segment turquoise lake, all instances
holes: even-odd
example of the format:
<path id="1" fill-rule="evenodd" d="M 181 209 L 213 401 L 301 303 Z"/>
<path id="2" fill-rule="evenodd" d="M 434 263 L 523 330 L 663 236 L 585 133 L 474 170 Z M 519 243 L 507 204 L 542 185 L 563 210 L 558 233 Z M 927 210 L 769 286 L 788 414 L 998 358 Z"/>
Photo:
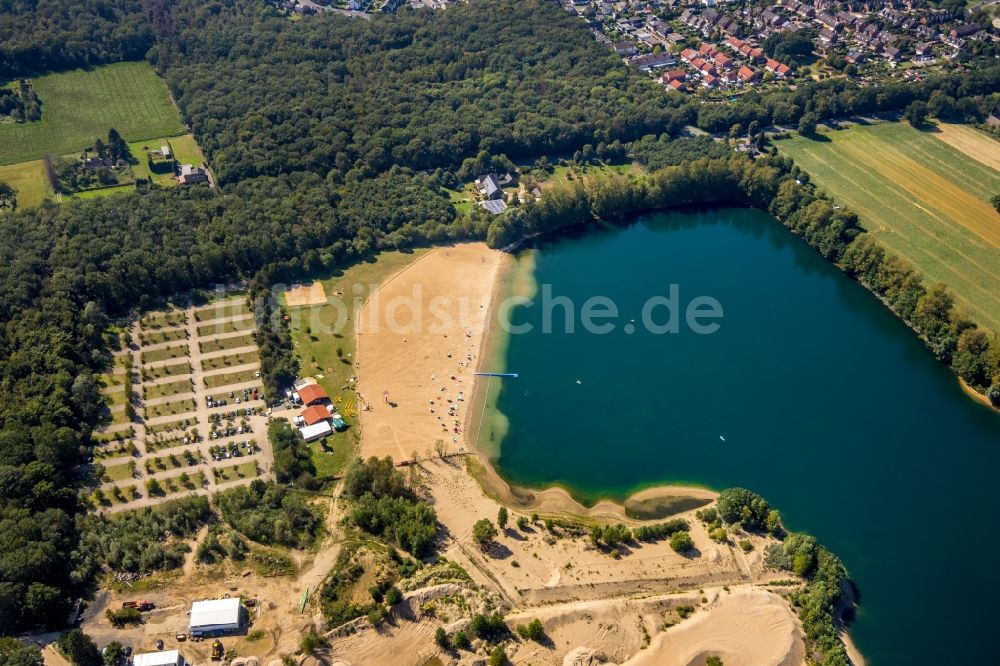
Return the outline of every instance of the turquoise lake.
<path id="1" fill-rule="evenodd" d="M 918 339 L 872 296 L 762 212 L 742 208 L 645 216 L 626 228 L 604 229 L 541 244 L 532 254 L 535 281 L 577 304 L 576 333 L 565 333 L 560 324 L 545 334 L 540 287 L 534 305 L 514 309 L 513 324 L 534 324 L 535 330 L 506 339 L 505 365 L 520 378 L 503 382 L 494 404 L 509 422 L 504 436 L 485 427 L 479 440 L 500 443 L 498 469 L 513 483 L 529 486 L 564 485 L 583 499 L 622 498 L 643 485 L 680 481 L 716 488 L 741 485 L 761 493 L 780 510 L 788 528 L 810 532 L 842 558 L 861 592 L 861 607 L 850 630 L 859 648 L 873 664 L 981 663 L 995 633 L 993 594 L 1000 586 L 1000 569 L 993 556 L 1000 541 L 994 526 L 1000 503 L 995 487 L 1000 469 L 1000 416 L 965 395 L 948 369 L 933 359 Z M 641 325 L 642 305 L 651 297 L 668 294 L 670 284 L 677 284 L 682 307 L 697 295 L 715 298 L 724 310 L 717 333 L 699 336 L 682 324 L 678 334 L 652 334 Z M 612 333 L 600 335 L 580 331 L 579 308 L 595 294 L 610 297 L 620 311 Z M 635 318 L 635 333 L 623 330 Z"/>

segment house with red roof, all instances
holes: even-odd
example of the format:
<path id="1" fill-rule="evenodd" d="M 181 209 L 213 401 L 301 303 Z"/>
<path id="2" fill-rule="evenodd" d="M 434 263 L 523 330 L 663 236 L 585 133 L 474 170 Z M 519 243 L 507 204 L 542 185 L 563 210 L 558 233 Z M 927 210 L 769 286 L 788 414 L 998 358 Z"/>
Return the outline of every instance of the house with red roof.
<path id="1" fill-rule="evenodd" d="M 300 415 L 306 425 L 310 426 L 320 422 L 332 420 L 332 416 L 328 408 L 322 405 L 313 405 L 306 408 Z"/>
<path id="2" fill-rule="evenodd" d="M 738 79 L 744 83 L 754 83 L 760 80 L 761 77 L 760 72 L 744 65 L 739 68 L 738 75 Z"/>
<path id="3" fill-rule="evenodd" d="M 329 401 L 330 399 L 324 389 L 317 384 L 307 384 L 297 389 L 297 392 L 302 404 L 307 406 Z"/>

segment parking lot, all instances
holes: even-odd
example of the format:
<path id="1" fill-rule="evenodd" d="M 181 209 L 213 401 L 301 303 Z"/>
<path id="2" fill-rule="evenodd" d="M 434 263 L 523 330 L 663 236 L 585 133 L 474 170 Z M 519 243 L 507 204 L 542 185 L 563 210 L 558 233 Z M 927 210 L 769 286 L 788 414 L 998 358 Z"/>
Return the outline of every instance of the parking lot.
<path id="1" fill-rule="evenodd" d="M 266 407 L 262 393 L 257 348 L 253 341 L 254 319 L 244 298 L 236 297 L 199 307 L 147 313 L 130 327 L 127 348 L 118 354 L 114 370 L 107 375 L 105 392 L 112 415 L 111 424 L 97 436 L 105 441 L 94 452 L 95 462 L 105 467 L 101 486 L 94 500 L 110 511 L 137 508 L 189 493 L 207 494 L 270 474 L 273 460 L 266 433 Z"/>

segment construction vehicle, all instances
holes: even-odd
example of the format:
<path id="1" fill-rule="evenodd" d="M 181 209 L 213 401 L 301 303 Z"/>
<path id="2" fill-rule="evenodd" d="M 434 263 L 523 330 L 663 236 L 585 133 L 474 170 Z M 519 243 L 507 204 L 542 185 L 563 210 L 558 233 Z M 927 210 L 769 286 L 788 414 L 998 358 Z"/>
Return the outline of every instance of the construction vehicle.
<path id="1" fill-rule="evenodd" d="M 155 603 L 147 600 L 137 600 L 133 601 L 126 601 L 122 603 L 122 608 L 136 608 L 142 612 L 153 610 L 155 607 Z"/>
<path id="2" fill-rule="evenodd" d="M 218 640 L 215 640 L 212 645 L 211 658 L 214 661 L 218 661 L 222 659 L 224 652 L 222 643 Z"/>

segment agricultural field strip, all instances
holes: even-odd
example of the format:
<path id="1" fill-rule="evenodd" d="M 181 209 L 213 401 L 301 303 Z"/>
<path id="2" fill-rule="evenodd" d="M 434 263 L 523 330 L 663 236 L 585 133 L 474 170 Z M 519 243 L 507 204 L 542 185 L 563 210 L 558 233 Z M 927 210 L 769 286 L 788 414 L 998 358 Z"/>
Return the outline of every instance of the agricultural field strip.
<path id="1" fill-rule="evenodd" d="M 870 221 L 876 226 L 872 233 L 888 237 L 885 242 L 905 256 L 909 256 L 918 269 L 930 278 L 944 282 L 956 289 L 956 300 L 993 330 L 1000 330 L 1000 318 L 972 302 L 963 295 L 964 291 L 974 292 L 985 301 L 991 303 L 995 311 L 1000 311 L 1000 302 L 994 290 L 969 274 L 958 269 L 964 262 L 979 269 L 984 275 L 996 276 L 981 260 L 968 255 L 961 247 L 981 240 L 969 235 L 971 243 L 946 238 L 940 233 L 953 226 L 948 221 L 934 216 L 932 212 L 911 201 L 886 202 L 881 198 L 890 188 L 905 195 L 889 181 L 876 182 L 870 177 L 860 180 L 852 179 L 842 173 L 838 176 L 851 186 L 838 192 L 835 196 L 862 215 L 866 227 Z M 880 222 L 888 216 L 900 217 L 900 209 L 908 206 L 915 208 L 909 219 L 929 242 L 925 245 L 904 236 L 897 229 L 888 227 Z M 938 271 L 932 273 L 925 264 L 917 260 L 916 256 L 922 256 L 935 265 Z M 920 220 L 925 216 L 937 222 L 933 225 L 923 224 Z M 817 156 L 816 161 L 831 166 L 821 157 Z M 826 177 L 824 181 L 829 182 L 833 179 Z M 981 243 L 984 250 L 989 247 Z"/>
<path id="2" fill-rule="evenodd" d="M 845 141 L 862 141 L 880 151 L 890 150 L 918 164 L 926 164 L 936 175 L 947 179 L 960 188 L 969 192 L 984 202 L 988 202 L 995 192 L 992 188 L 1000 181 L 1000 172 L 976 160 L 970 155 L 948 144 L 932 133 L 916 132 L 902 125 L 885 124 L 870 128 L 855 128 L 852 133 L 843 138 L 838 134 L 831 134 L 835 144 Z M 905 145 L 905 152 L 899 149 Z"/>
<path id="3" fill-rule="evenodd" d="M 801 144 L 789 151 L 806 171 L 815 171 L 800 156 L 804 156 L 826 169 L 826 173 L 816 173 L 820 185 L 826 187 L 839 200 L 861 214 L 864 225 L 877 234 L 890 234 L 889 244 L 902 254 L 910 257 L 920 270 L 930 278 L 942 281 L 957 288 L 956 298 L 968 309 L 994 330 L 1000 330 L 1000 311 L 1000 302 L 991 284 L 983 284 L 972 276 L 955 268 L 964 262 L 977 269 L 996 283 L 997 275 L 991 267 L 999 264 L 988 257 L 972 257 L 962 247 L 967 246 L 981 250 L 988 255 L 995 251 L 987 243 L 964 228 L 938 216 L 913 201 L 910 195 L 886 179 L 879 181 L 866 172 L 863 179 L 851 178 L 841 164 L 834 164 L 827 158 L 831 153 L 820 144 L 813 146 Z M 903 236 L 898 229 L 887 226 L 883 220 L 901 218 L 901 209 L 912 208 L 911 222 L 929 242 L 925 246 Z M 963 294 L 964 289 L 974 292 L 994 307 L 992 313 L 970 302 Z M 922 256 L 938 268 L 934 273 L 914 255 Z M 921 224 L 921 218 L 930 218 L 936 225 Z M 887 195 L 891 189 L 899 198 L 895 200 Z M 955 256 L 948 258 L 947 251 Z"/>
<path id="4" fill-rule="evenodd" d="M 996 248 L 1000 248 L 1000 225 L 988 224 L 996 212 L 988 203 L 990 193 L 980 199 L 939 173 L 922 166 L 893 146 L 886 146 L 866 136 L 862 142 L 866 145 L 848 144 L 844 147 L 861 163 L 865 163 L 905 189 L 914 197 L 926 200 L 928 204 L 982 238 Z M 982 166 L 983 178 L 970 180 L 966 187 L 987 193 L 991 179 L 994 187 L 1000 180 L 994 171 Z M 945 173 L 954 173 L 954 168 L 946 169 L 943 163 L 938 166 Z M 893 171 L 897 174 L 905 174 L 905 179 L 893 179 Z M 887 165 L 892 171 L 886 170 Z"/>
<path id="5" fill-rule="evenodd" d="M 949 125 L 939 125 L 940 132 L 935 134 L 935 138 L 958 150 L 969 157 L 990 167 L 1000 172 L 1000 142 L 988 135 L 972 127 L 961 125 Z"/>

